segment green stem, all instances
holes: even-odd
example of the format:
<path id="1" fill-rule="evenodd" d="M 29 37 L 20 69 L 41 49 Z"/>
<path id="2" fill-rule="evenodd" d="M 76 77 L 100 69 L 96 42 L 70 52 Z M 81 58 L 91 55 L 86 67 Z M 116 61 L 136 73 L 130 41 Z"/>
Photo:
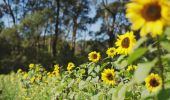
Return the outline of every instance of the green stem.
<path id="1" fill-rule="evenodd" d="M 157 45 L 158 55 L 158 63 L 161 70 L 162 84 L 162 88 L 164 91 L 164 77 L 163 72 L 164 74 L 164 69 L 162 64 L 161 53 L 160 40 L 159 36 L 157 36 L 157 41 L 158 41 Z"/>

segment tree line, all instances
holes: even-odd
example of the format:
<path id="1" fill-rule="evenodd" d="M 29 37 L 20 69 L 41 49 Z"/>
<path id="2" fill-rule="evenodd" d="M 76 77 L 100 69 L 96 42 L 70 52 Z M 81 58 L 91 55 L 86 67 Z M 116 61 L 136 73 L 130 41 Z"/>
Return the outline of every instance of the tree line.
<path id="1" fill-rule="evenodd" d="M 3 0 L 0 6 L 0 56 L 0 73 L 7 73 L 13 70 L 15 71 L 19 68 L 26 70 L 28 69 L 27 65 L 30 63 L 39 63 L 45 66 L 49 70 L 53 68 L 49 67 L 56 63 L 58 63 L 63 66 L 66 66 L 69 61 L 71 61 L 78 65 L 87 61 L 87 55 L 90 51 L 94 50 L 102 52 L 104 55 L 106 48 L 113 46 L 116 39 L 117 34 L 123 33 L 129 29 L 129 24 L 125 16 L 125 9 L 124 5 L 128 0 L 71 0 Z M 90 27 L 100 21 L 102 23 L 99 25 L 99 30 L 95 31 L 93 30 L 89 30 Z M 96 13 L 91 14 L 93 9 Z M 91 39 L 86 39 L 88 37 Z"/>

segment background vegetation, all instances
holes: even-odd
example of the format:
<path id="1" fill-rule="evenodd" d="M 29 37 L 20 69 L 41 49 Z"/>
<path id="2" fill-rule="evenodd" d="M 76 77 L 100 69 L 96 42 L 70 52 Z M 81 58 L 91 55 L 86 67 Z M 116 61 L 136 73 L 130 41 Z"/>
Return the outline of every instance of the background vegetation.
<path id="1" fill-rule="evenodd" d="M 127 21 L 124 16 L 125 8 L 123 7 L 125 0 L 121 1 L 103 0 L 68 0 L 70 1 L 62 0 L 2 0 L 0 3 L 0 51 L 0 73 L 8 73 L 13 70 L 15 71 L 19 68 L 26 70 L 28 69 L 27 65 L 30 63 L 40 63 L 48 67 L 45 68 L 49 69 L 54 63 L 58 63 L 64 66 L 70 61 L 73 61 L 77 65 L 87 61 L 87 53 L 93 50 L 100 51 L 104 51 L 108 47 L 112 47 L 116 38 L 116 34 L 123 32 L 129 29 Z"/>

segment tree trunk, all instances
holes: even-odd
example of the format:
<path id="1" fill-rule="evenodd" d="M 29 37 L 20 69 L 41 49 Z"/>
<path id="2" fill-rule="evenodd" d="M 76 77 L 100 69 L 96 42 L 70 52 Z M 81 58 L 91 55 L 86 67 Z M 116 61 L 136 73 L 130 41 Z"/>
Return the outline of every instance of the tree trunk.
<path id="1" fill-rule="evenodd" d="M 109 37 L 108 43 L 109 47 L 113 47 L 115 36 L 113 33 L 113 29 L 111 29 L 111 31 L 110 29 L 108 33 Z"/>
<path id="2" fill-rule="evenodd" d="M 56 0 L 57 4 L 57 15 L 55 29 L 55 33 L 53 38 L 52 49 L 52 53 L 53 57 L 56 57 L 56 46 L 58 38 L 59 30 L 59 16 L 60 12 L 59 14 L 60 10 L 60 0 Z"/>
<path id="3" fill-rule="evenodd" d="M 113 20 L 112 18 L 113 21 L 111 26 L 109 27 L 108 32 L 109 39 L 108 42 L 109 47 L 113 47 L 115 40 L 114 29 L 115 15 L 117 14 L 113 13 L 112 16 Z"/>
<path id="4" fill-rule="evenodd" d="M 74 22 L 73 29 L 72 38 L 72 42 L 71 47 L 72 53 L 74 56 L 76 44 L 76 40 L 77 28 L 77 17 L 73 19 L 73 24 Z"/>

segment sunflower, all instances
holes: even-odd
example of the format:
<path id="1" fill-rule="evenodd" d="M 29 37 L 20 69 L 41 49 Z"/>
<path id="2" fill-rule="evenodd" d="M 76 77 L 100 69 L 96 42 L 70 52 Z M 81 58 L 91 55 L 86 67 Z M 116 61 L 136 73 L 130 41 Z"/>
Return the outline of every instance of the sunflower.
<path id="1" fill-rule="evenodd" d="M 59 71 L 59 64 L 55 64 L 54 67 L 54 71 L 60 72 Z"/>
<path id="2" fill-rule="evenodd" d="M 101 56 L 99 52 L 94 51 L 88 54 L 88 59 L 93 62 L 98 62 L 100 60 Z"/>
<path id="3" fill-rule="evenodd" d="M 149 33 L 154 37 L 158 35 L 161 35 L 163 31 L 164 26 L 166 26 L 170 25 L 170 12 L 169 14 L 170 8 L 170 2 L 167 0 L 131 0 L 133 1 L 129 3 L 125 6 L 127 7 L 126 13 L 126 17 L 129 18 L 130 22 L 132 22 L 132 29 L 135 30 L 141 29 L 140 31 L 140 35 L 143 36 L 147 35 Z"/>
<path id="4" fill-rule="evenodd" d="M 71 71 L 73 67 L 75 67 L 74 63 L 70 62 L 69 61 L 67 68 L 68 71 Z"/>
<path id="5" fill-rule="evenodd" d="M 145 77 L 145 82 L 146 84 L 145 85 L 147 89 L 151 92 L 157 91 L 157 90 L 161 89 L 162 84 L 162 80 L 160 76 L 157 74 L 151 73 L 146 79 Z"/>
<path id="6" fill-rule="evenodd" d="M 126 33 L 122 35 L 118 35 L 118 39 L 117 39 L 116 43 L 115 43 L 118 48 L 116 50 L 118 55 L 119 54 L 125 54 L 125 55 L 129 54 L 135 45 L 136 41 L 135 37 L 133 33 L 134 32 L 126 32 Z"/>
<path id="7" fill-rule="evenodd" d="M 137 68 L 137 66 L 135 65 L 129 65 L 127 69 L 127 71 L 132 72 L 136 70 Z"/>
<path id="8" fill-rule="evenodd" d="M 115 78 L 114 80 L 115 74 L 114 69 L 106 69 L 102 72 L 102 76 L 101 77 L 104 83 L 105 82 L 107 84 L 111 85 L 115 85 Z"/>
<path id="9" fill-rule="evenodd" d="M 113 47 L 109 48 L 108 48 L 106 52 L 106 53 L 109 57 L 113 57 L 116 53 L 116 49 Z"/>
<path id="10" fill-rule="evenodd" d="M 32 69 L 33 69 L 35 65 L 31 63 L 30 65 L 29 63 L 29 68 Z"/>

